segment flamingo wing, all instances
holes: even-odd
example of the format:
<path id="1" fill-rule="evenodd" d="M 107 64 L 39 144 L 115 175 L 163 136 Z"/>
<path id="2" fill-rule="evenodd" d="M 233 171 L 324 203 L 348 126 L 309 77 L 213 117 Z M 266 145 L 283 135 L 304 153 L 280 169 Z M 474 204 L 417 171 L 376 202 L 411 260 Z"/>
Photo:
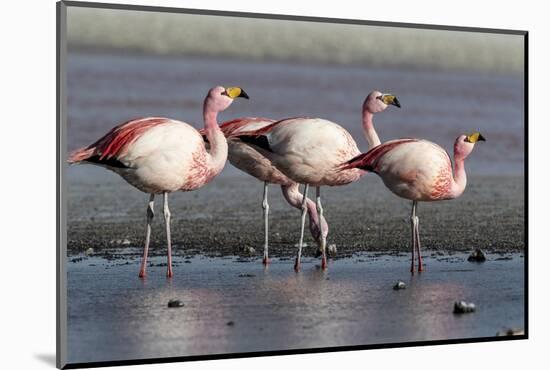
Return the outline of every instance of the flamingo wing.
<path id="1" fill-rule="evenodd" d="M 223 123 L 219 126 L 225 136 L 228 137 L 232 135 L 236 132 L 244 129 L 249 125 L 261 124 L 264 123 L 268 125 L 276 121 L 271 119 L 260 117 L 241 117 Z M 198 131 L 202 136 L 204 141 L 208 142 L 206 135 L 206 131 L 204 128 Z"/>
<path id="2" fill-rule="evenodd" d="M 349 169 L 356 168 L 371 172 L 376 172 L 377 164 L 379 159 L 387 153 L 400 145 L 412 142 L 417 142 L 419 139 L 407 138 L 402 138 L 404 139 L 391 140 L 373 148 L 367 152 L 361 154 L 342 164 L 341 170 L 345 170 Z"/>
<path id="3" fill-rule="evenodd" d="M 87 147 L 79 149 L 69 155 L 68 163 L 77 163 L 82 161 L 86 161 L 106 165 L 112 167 L 127 167 L 117 159 L 127 153 L 131 145 L 148 130 L 157 126 L 173 122 L 171 119 L 159 117 L 148 117 L 128 121 L 115 127 L 102 137 L 92 144 Z"/>
<path id="4" fill-rule="evenodd" d="M 255 130 L 241 131 L 237 133 L 235 129 L 231 134 L 225 136 L 230 137 L 237 138 L 244 142 L 248 144 L 254 145 L 270 152 L 273 152 L 269 144 L 269 140 L 267 135 L 275 128 L 284 123 L 289 121 L 293 121 L 299 119 L 307 119 L 310 117 L 291 117 L 276 121 L 271 120 L 272 123 Z"/>

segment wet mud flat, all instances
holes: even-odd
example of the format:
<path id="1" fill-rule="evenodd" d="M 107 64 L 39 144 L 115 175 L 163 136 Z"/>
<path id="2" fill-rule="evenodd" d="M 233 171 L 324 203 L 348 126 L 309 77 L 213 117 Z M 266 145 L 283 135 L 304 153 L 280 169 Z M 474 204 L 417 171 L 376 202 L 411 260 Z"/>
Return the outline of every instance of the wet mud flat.
<path id="1" fill-rule="evenodd" d="M 298 274 L 293 271 L 291 258 L 275 258 L 266 270 L 258 258 L 190 256 L 174 258 L 174 279 L 166 279 L 165 257 L 151 257 L 147 279 L 138 279 L 139 258 L 131 250 L 119 249 L 117 258 L 77 255 L 68 258 L 68 294 L 69 362 L 82 362 L 262 351 L 469 338 L 492 337 L 509 329 L 524 330 L 524 257 L 522 253 L 488 254 L 485 263 L 468 263 L 466 253 L 443 254 L 437 251 L 425 251 L 426 272 L 411 275 L 409 271 L 409 256 L 404 254 L 390 256 L 377 253 L 362 253 L 330 261 L 328 271 L 320 270 L 318 258 L 304 257 L 302 271 Z M 459 300 L 475 303 L 476 311 L 462 315 L 453 313 L 454 302 Z M 394 290 L 393 286 L 399 280 L 406 284 L 405 289 Z M 172 299 L 180 302 L 175 308 L 167 305 Z"/>
<path id="2" fill-rule="evenodd" d="M 173 254 L 183 256 L 199 254 L 211 256 L 261 256 L 263 251 L 262 183 L 228 165 L 223 173 L 210 184 L 197 191 L 170 195 Z M 455 200 L 418 204 L 422 247 L 443 252 L 468 252 L 478 248 L 494 253 L 523 252 L 525 247 L 524 180 L 519 176 L 488 176 L 477 175 L 468 177 L 468 186 L 463 196 Z M 68 167 L 68 255 L 76 255 L 92 248 L 95 254 L 108 256 L 115 253 L 117 248 L 129 248 L 138 256 L 143 246 L 148 196 L 133 188 L 115 174 L 98 167 L 83 165 Z M 337 257 L 346 257 L 358 252 L 401 253 L 410 251 L 410 202 L 391 194 L 378 177 L 369 174 L 356 183 L 340 187 L 322 189 L 324 213 L 329 225 L 328 244 L 336 244 Z M 270 210 L 270 255 L 274 257 L 294 257 L 299 236 L 300 211 L 288 206 L 277 186 L 270 186 L 269 194 Z M 165 255 L 166 247 L 161 197 L 157 197 L 150 252 L 154 255 Z M 304 250 L 305 256 L 313 256 L 317 248 L 306 227 L 305 240 L 308 246 Z"/>

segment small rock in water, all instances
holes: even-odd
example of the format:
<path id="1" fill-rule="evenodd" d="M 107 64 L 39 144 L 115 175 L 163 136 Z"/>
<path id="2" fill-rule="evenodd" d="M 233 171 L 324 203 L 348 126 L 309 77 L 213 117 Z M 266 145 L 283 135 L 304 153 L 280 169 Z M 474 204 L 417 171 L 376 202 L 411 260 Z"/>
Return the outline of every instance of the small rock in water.
<path id="1" fill-rule="evenodd" d="M 171 308 L 176 308 L 183 307 L 184 305 L 184 303 L 179 300 L 175 299 L 171 299 L 168 303 L 168 307 Z"/>
<path id="2" fill-rule="evenodd" d="M 253 255 L 257 252 L 256 251 L 253 247 L 248 246 L 244 246 L 246 247 L 243 247 L 243 252 L 248 255 Z"/>
<path id="3" fill-rule="evenodd" d="M 518 329 L 510 328 L 498 332 L 497 331 L 496 336 L 509 336 L 524 335 L 524 330 L 522 329 Z"/>
<path id="4" fill-rule="evenodd" d="M 308 244 L 304 242 L 302 245 L 303 248 L 307 248 L 308 246 Z M 297 243 L 293 246 L 296 248 L 300 247 L 299 246 L 299 243 Z"/>
<path id="5" fill-rule="evenodd" d="M 456 301 L 454 304 L 454 308 L 453 313 L 457 314 L 470 313 L 475 311 L 476 307 L 474 303 L 468 303 L 464 301 Z"/>
<path id="6" fill-rule="evenodd" d="M 235 322 L 234 324 L 234 321 L 229 321 L 225 324 L 228 326 L 234 326 Z"/>
<path id="7" fill-rule="evenodd" d="M 486 261 L 486 257 L 484 252 L 481 249 L 477 248 L 470 254 L 470 255 L 467 260 L 470 262 L 477 262 L 479 263 L 484 262 Z"/>
<path id="8" fill-rule="evenodd" d="M 90 247 L 91 248 L 86 249 L 85 254 L 87 255 L 85 256 L 90 256 L 94 254 L 94 249 Z"/>
<path id="9" fill-rule="evenodd" d="M 397 290 L 406 289 L 406 284 L 402 281 L 398 281 L 393 287 L 394 290 Z"/>
<path id="10" fill-rule="evenodd" d="M 255 275 L 254 274 L 246 273 L 242 273 L 237 276 L 239 277 L 255 277 Z"/>

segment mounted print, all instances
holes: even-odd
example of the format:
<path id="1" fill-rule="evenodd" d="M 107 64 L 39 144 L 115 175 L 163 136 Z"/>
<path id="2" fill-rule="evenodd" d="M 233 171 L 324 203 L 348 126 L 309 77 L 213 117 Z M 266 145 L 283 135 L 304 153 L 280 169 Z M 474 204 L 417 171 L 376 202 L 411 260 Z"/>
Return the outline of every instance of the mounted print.
<path id="1" fill-rule="evenodd" d="M 484 29 L 92 3 L 62 2 L 58 4 L 58 350 L 57 367 L 68 368 L 470 342 L 527 339 L 527 92 L 527 31 Z"/>

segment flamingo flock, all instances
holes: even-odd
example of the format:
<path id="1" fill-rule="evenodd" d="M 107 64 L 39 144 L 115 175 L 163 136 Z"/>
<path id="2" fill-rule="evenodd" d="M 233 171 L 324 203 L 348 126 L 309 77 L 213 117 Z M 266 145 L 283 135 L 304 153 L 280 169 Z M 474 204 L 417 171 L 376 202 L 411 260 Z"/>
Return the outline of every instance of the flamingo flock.
<path id="1" fill-rule="evenodd" d="M 299 243 L 294 268 L 297 273 L 300 269 L 306 216 L 309 217 L 310 234 L 318 244 L 322 270 L 327 268 L 327 247 L 328 225 L 323 213 L 321 194 L 321 186 L 342 186 L 356 181 L 368 173 L 374 173 L 380 177 L 387 188 L 396 195 L 412 201 L 411 220 L 411 272 L 415 273 L 415 252 L 418 259 L 418 273 L 424 270 L 420 249 L 419 219 L 417 215 L 418 201 L 437 201 L 457 198 L 465 191 L 466 183 L 465 160 L 472 151 L 476 143 L 486 139 L 478 132 L 458 136 L 454 145 L 454 164 L 444 149 L 432 142 L 413 138 L 396 139 L 381 143 L 373 124 L 373 115 L 383 112 L 390 106 L 401 108 L 398 98 L 393 94 L 374 91 L 367 95 L 362 107 L 362 128 L 369 147 L 367 153 L 361 153 L 351 134 L 338 124 L 321 118 L 297 117 L 277 120 L 265 118 L 249 117 L 237 118 L 218 125 L 218 114 L 227 109 L 236 98 L 250 98 L 242 88 L 217 86 L 209 90 L 203 105 L 204 129 L 198 130 L 184 122 L 162 117 L 148 117 L 133 120 L 120 124 L 89 146 L 79 149 L 69 155 L 68 164 L 87 163 L 101 166 L 118 174 L 131 185 L 150 196 L 146 211 L 146 227 L 143 253 L 139 273 L 140 278 L 145 278 L 154 210 L 154 196 L 162 194 L 167 248 L 167 277 L 173 277 L 171 249 L 170 222 L 171 215 L 168 204 L 168 194 L 177 191 L 194 191 L 212 181 L 223 169 L 227 159 L 234 166 L 263 183 L 262 205 L 264 228 L 264 249 L 262 263 L 269 264 L 269 213 L 268 188 L 270 184 L 280 185 L 285 199 L 293 207 L 301 211 Z M 309 186 L 316 188 L 316 202 L 308 198 Z M 299 190 L 299 184 L 303 185 L 303 194 Z"/>

